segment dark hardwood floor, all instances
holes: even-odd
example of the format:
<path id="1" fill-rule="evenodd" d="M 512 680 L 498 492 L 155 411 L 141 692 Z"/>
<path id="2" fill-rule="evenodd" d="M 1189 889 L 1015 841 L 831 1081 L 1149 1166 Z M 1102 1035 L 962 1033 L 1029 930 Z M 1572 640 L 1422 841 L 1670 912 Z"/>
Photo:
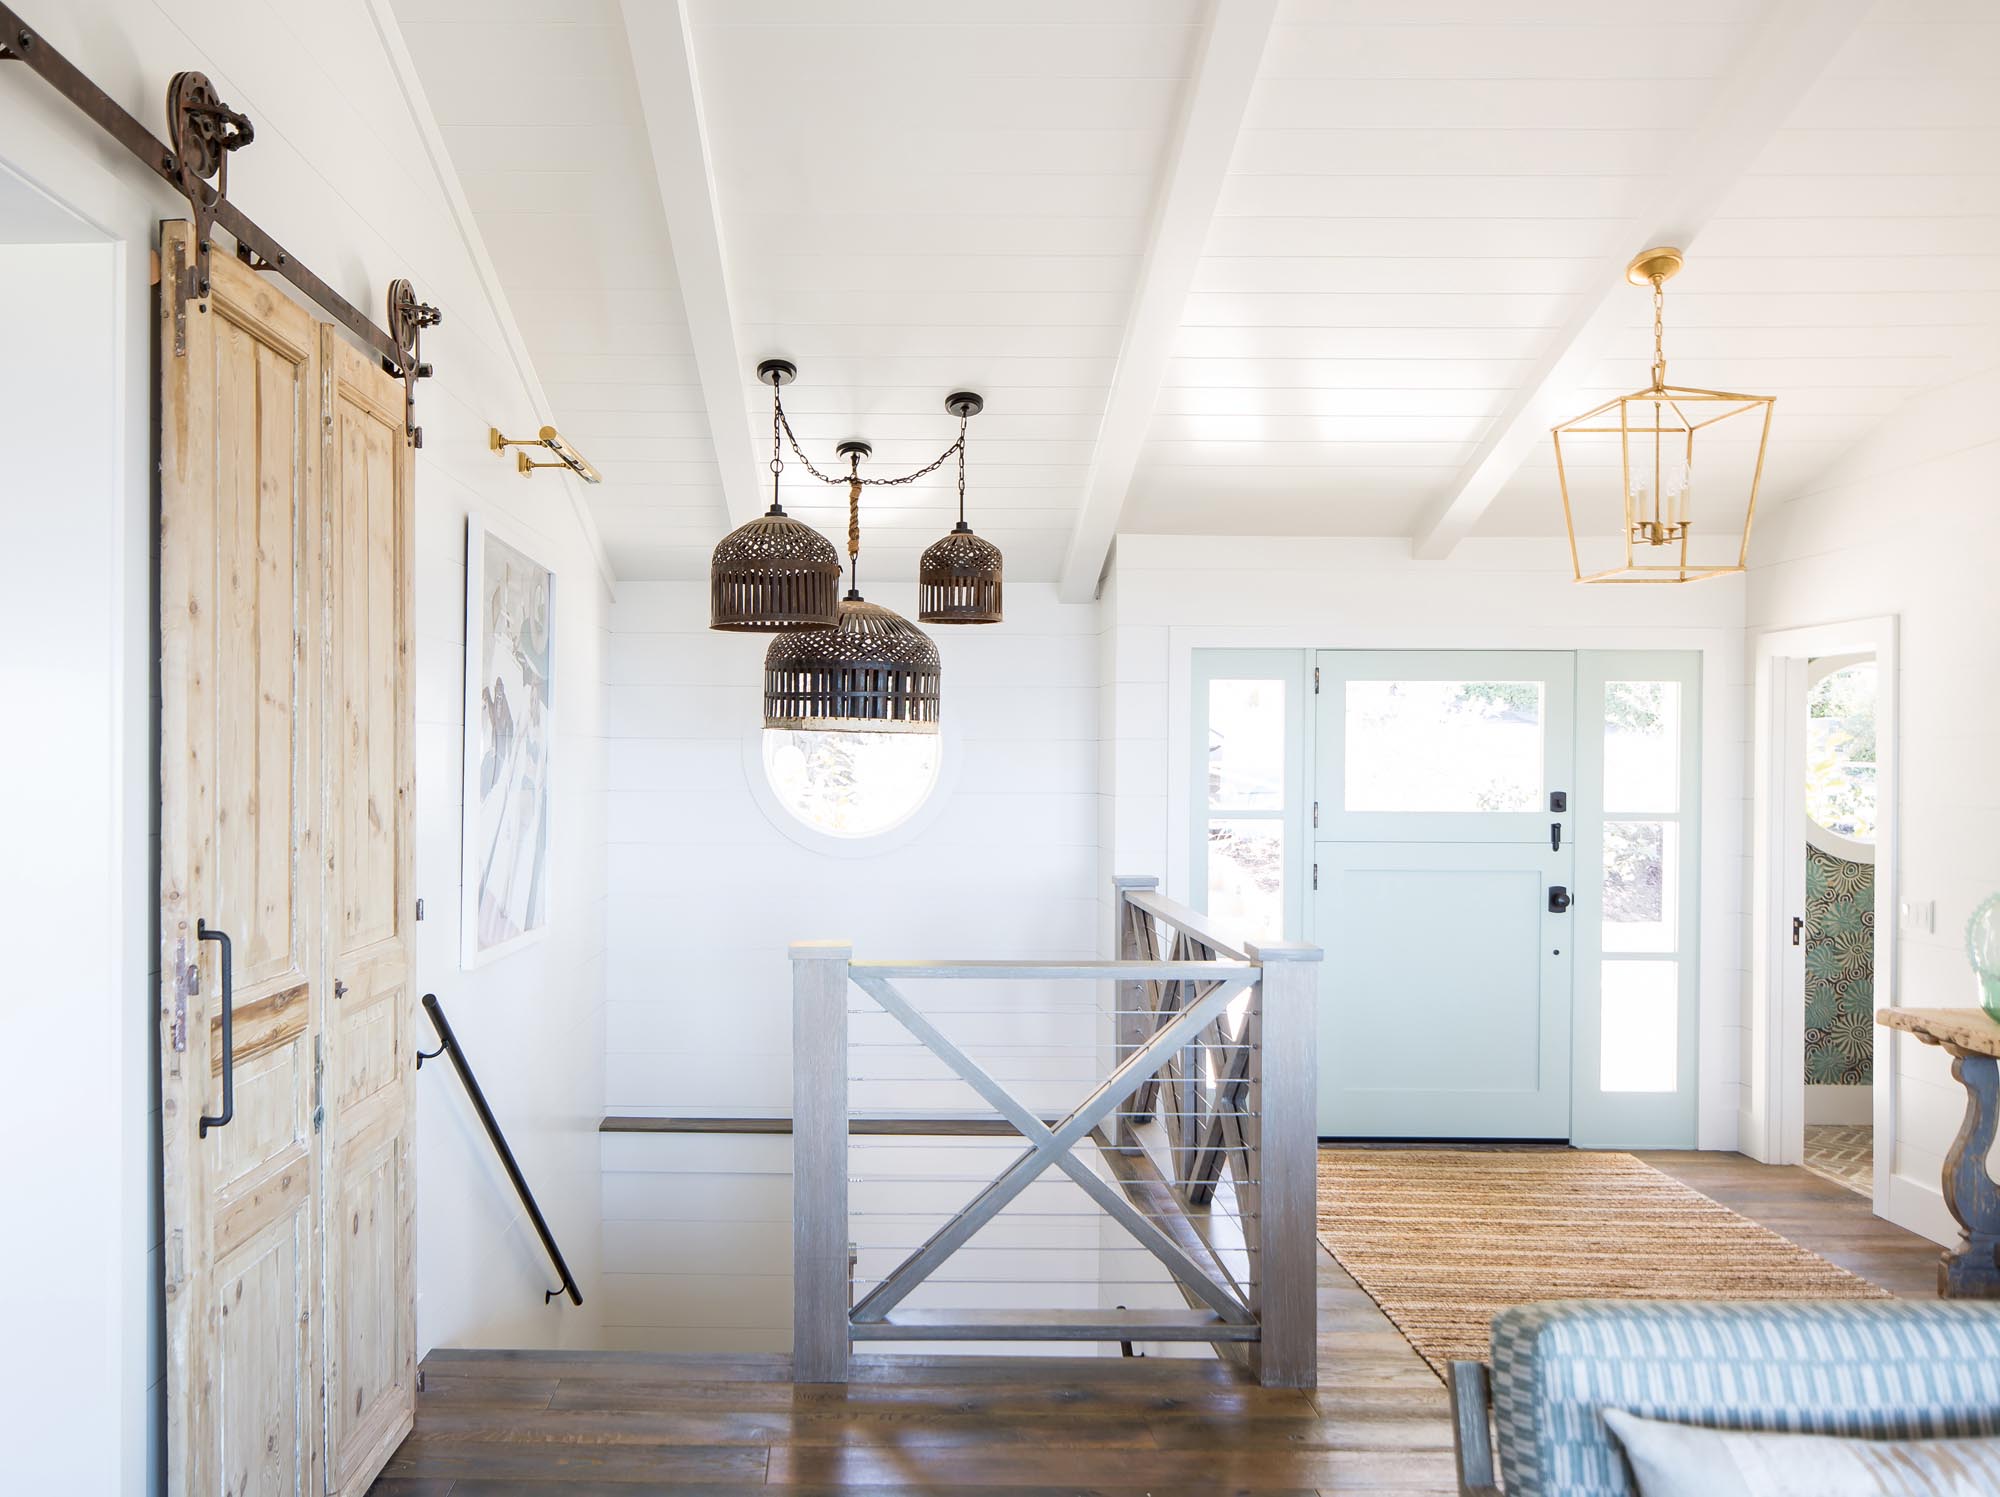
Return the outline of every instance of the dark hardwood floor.
<path id="1" fill-rule="evenodd" d="M 761 1487 L 893 1497 L 1068 1493 L 1128 1497 L 1375 1493 L 1377 1497 L 1448 1497 L 1454 1490 L 1446 1393 L 1368 1297 L 1323 1253 L 1319 1272 L 1320 1387 L 1313 1394 L 1257 1389 L 1224 1363 L 1202 1360 L 864 1358 L 847 1388 L 793 1387 L 784 1358 L 438 1350 L 426 1359 L 415 1432 L 394 1456 L 372 1497 L 628 1497 L 647 1489 L 680 1497 L 740 1497 Z M 1902 1296 L 1932 1295 L 1937 1247 L 1873 1217 L 1863 1199 L 1801 1169 L 1763 1167 L 1735 1155 L 1676 1153 L 1640 1156 L 1699 1190 Z"/>

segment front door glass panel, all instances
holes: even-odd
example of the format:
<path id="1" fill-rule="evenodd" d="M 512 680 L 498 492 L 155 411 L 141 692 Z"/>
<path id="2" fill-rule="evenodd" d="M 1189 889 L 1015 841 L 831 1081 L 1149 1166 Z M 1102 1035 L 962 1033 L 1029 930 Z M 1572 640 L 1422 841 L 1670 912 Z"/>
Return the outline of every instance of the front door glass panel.
<path id="1" fill-rule="evenodd" d="M 1454 681 L 1403 679 L 1346 681 L 1344 806 L 1352 812 L 1534 812 L 1540 807 L 1544 783 L 1544 682 L 1512 680 Z"/>

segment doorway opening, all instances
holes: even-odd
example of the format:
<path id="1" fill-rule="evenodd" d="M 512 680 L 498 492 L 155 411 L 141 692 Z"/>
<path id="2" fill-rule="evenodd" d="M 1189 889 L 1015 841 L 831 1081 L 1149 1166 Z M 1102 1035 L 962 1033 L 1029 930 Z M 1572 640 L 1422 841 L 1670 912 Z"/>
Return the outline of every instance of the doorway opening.
<path id="1" fill-rule="evenodd" d="M 1895 620 L 1884 618 L 1774 632 L 1757 640 L 1753 834 L 1751 1052 L 1742 1135 L 1744 1151 L 1767 1163 L 1798 1165 L 1871 1199 L 1878 1214 L 1891 1216 L 1895 1105 L 1894 1051 L 1877 1032 L 1873 1017 L 1894 969 Z"/>
<path id="2" fill-rule="evenodd" d="M 1804 1162 L 1807 1169 L 1860 1194 L 1873 1195 L 1874 892 L 1878 794 L 1877 732 L 1878 666 L 1872 653 L 1816 657 L 1808 662 L 1802 795 L 1805 820 L 1802 950 L 1805 1037 Z"/>

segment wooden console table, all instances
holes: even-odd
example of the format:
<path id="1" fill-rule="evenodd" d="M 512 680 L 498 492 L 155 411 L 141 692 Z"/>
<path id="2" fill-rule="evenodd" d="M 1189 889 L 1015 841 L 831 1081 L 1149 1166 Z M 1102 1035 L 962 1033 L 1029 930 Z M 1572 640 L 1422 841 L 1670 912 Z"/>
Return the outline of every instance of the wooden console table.
<path id="1" fill-rule="evenodd" d="M 1879 1025 L 1909 1033 L 1927 1044 L 1940 1046 L 1953 1056 L 1953 1074 L 1968 1091 L 1967 1108 L 1960 1130 L 1944 1163 L 1942 1185 L 1945 1202 L 1962 1229 L 1959 1247 L 1940 1256 L 1939 1293 L 1944 1298 L 2000 1298 L 2000 1190 L 1988 1170 L 1987 1161 L 2000 1127 L 2000 1024 L 1979 1008 L 1883 1008 L 1875 1015 Z"/>

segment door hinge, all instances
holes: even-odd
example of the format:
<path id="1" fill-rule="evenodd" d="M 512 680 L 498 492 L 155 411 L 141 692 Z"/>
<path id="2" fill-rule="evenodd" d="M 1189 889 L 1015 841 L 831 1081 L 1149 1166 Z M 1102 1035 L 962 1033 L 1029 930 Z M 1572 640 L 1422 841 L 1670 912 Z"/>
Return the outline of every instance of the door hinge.
<path id="1" fill-rule="evenodd" d="M 1313 687 L 1315 695 L 1320 694 L 1321 688 L 1321 668 L 1315 666 L 1313 674 Z"/>
<path id="2" fill-rule="evenodd" d="M 1801 945 L 1802 934 L 1805 923 L 1802 917 L 1795 916 L 1792 920 L 1792 935 L 1791 944 L 1796 947 Z"/>
<path id="3" fill-rule="evenodd" d="M 186 1051 L 188 998 L 198 993 L 199 967 L 187 960 L 187 944 L 184 936 L 177 942 L 175 960 L 174 1009 L 171 1030 L 171 1048 L 176 1054 Z"/>
<path id="4" fill-rule="evenodd" d="M 1312 888 L 1316 891 L 1319 887 L 1319 869 L 1316 861 L 1312 867 Z"/>
<path id="5" fill-rule="evenodd" d="M 1315 800 L 1312 806 L 1312 825 L 1316 830 L 1320 825 L 1320 811 L 1319 802 Z"/>
<path id="6" fill-rule="evenodd" d="M 316 1134 L 321 1131 L 325 1116 L 323 1100 L 324 1054 L 324 1033 L 315 1033 L 313 1044 L 313 1092 L 314 1110 L 312 1116 L 312 1128 Z"/>

